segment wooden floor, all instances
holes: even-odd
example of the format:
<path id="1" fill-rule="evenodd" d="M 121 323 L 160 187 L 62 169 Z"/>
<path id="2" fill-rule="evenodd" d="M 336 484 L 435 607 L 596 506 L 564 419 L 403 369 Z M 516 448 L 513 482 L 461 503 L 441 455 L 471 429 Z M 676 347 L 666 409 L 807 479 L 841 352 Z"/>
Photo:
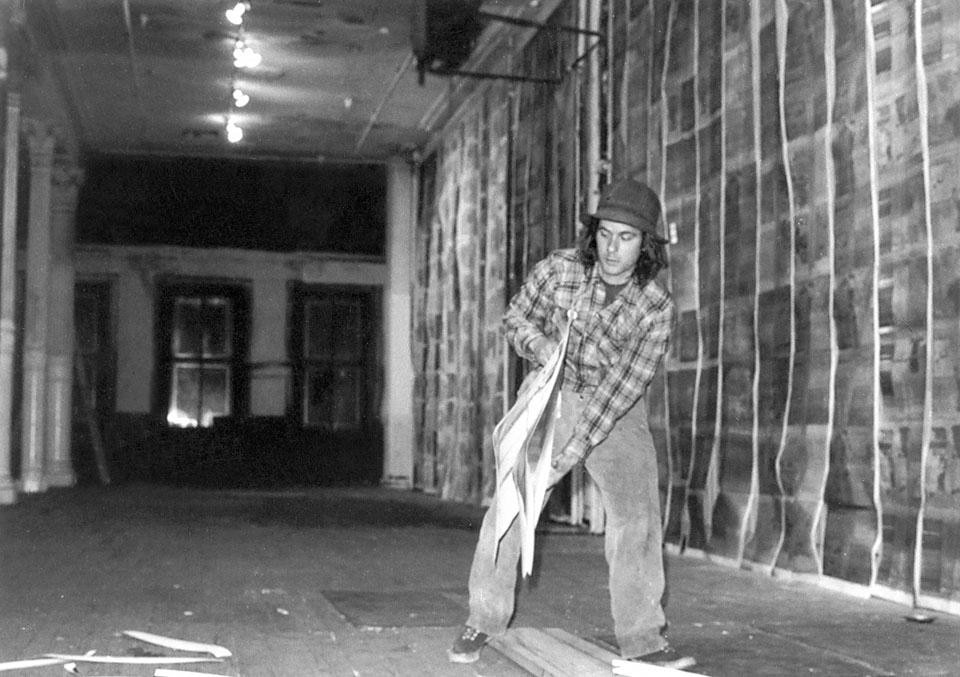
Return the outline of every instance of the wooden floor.
<path id="1" fill-rule="evenodd" d="M 206 673 L 248 677 L 322 675 L 483 675 L 559 674 L 526 664 L 502 642 L 485 650 L 476 665 L 450 665 L 445 653 L 466 614 L 466 580 L 480 514 L 475 508 L 442 504 L 428 496 L 379 490 L 330 489 L 301 492 L 206 492 L 141 486 L 47 492 L 0 509 L 0 661 L 94 650 L 100 655 L 143 656 L 175 653 L 121 636 L 128 629 L 223 645 L 234 654 L 223 663 L 195 667 Z M 668 557 L 670 639 L 678 649 L 699 659 L 695 672 L 716 677 L 819 675 L 954 675 L 960 662 L 960 618 L 941 616 L 927 626 L 904 621 L 907 609 L 890 603 L 853 598 L 804 583 L 779 581 L 697 559 Z M 520 586 L 514 637 L 543 646 L 554 640 L 570 645 L 584 640 L 611 641 L 602 538 L 568 532 L 541 536 L 535 576 Z M 83 675 L 153 675 L 153 667 L 82 667 Z M 63 668 L 55 666 L 16 673 L 63 676 Z"/>

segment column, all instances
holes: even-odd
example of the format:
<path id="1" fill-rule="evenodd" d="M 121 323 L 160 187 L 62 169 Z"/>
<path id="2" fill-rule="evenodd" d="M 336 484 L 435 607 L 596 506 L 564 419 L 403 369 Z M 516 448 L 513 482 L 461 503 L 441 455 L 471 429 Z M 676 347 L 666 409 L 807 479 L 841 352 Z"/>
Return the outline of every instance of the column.
<path id="1" fill-rule="evenodd" d="M 19 168 L 20 94 L 8 90 L 6 100 L 3 173 L 2 252 L 0 259 L 0 505 L 11 504 L 16 501 L 16 491 L 12 476 L 12 419 L 15 336 L 16 252 L 17 190 Z"/>
<path id="2" fill-rule="evenodd" d="M 414 439 L 413 402 L 414 376 L 411 339 L 411 284 L 414 265 L 413 249 L 415 222 L 415 181 L 411 166 L 405 162 L 397 160 L 388 164 L 387 223 L 387 281 L 385 287 L 383 316 L 385 356 L 385 370 L 383 405 L 384 439 L 384 466 L 382 484 L 390 488 L 408 489 L 412 487 L 414 457 L 413 453 Z"/>
<path id="3" fill-rule="evenodd" d="M 24 324 L 23 359 L 22 442 L 21 489 L 28 493 L 44 491 L 44 458 L 46 395 L 46 367 L 48 324 L 51 226 L 51 188 L 54 142 L 52 130 L 45 123 L 27 120 L 26 127 L 30 159 L 30 184 Z"/>
<path id="4" fill-rule="evenodd" d="M 72 423 L 72 400 L 74 357 L 74 305 L 75 271 L 73 258 L 77 199 L 83 174 L 72 162 L 56 162 L 53 167 L 52 180 L 50 247 L 49 305 L 48 322 L 46 456 L 45 478 L 47 486 L 56 487 L 72 486 L 76 482 L 71 453 Z"/>
<path id="5" fill-rule="evenodd" d="M 250 381 L 250 413 L 254 416 L 285 416 L 288 407 L 291 378 L 291 368 L 287 360 L 287 280 L 278 278 L 256 278 L 253 283 L 251 352 L 249 369 Z"/>

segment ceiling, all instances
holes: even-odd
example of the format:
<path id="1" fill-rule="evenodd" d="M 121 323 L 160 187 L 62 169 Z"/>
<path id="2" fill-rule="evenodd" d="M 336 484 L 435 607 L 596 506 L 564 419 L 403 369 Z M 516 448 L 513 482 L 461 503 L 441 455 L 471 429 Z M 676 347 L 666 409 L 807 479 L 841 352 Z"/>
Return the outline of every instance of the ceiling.
<path id="1" fill-rule="evenodd" d="M 37 47 L 55 75 L 46 85 L 64 92 L 69 121 L 84 151 L 133 154 L 260 157 L 345 161 L 378 161 L 398 155 L 409 156 L 426 143 L 451 80 L 429 74 L 419 83 L 411 38 L 415 0 L 249 0 L 240 25 L 230 23 L 225 12 L 237 3 L 233 0 L 32 0 L 27 4 L 28 23 L 35 28 Z M 496 0 L 483 3 L 482 10 L 519 16 L 538 7 L 539 0 Z M 239 39 L 263 57 L 258 66 L 236 68 L 233 55 Z M 242 129 L 243 139 L 231 144 L 226 134 L 229 121 Z M 233 105 L 235 87 L 250 97 L 244 108 Z"/>

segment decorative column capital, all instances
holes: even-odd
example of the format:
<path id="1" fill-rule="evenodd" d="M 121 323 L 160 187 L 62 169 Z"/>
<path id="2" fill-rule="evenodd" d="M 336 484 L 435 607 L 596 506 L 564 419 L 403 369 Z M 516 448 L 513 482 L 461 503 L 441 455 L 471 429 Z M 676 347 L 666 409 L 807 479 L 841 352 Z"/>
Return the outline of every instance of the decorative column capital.
<path id="1" fill-rule="evenodd" d="M 76 165 L 73 161 L 59 156 L 53 164 L 51 179 L 54 187 L 66 190 L 72 189 L 76 190 L 81 186 L 85 178 L 85 174 L 84 170 Z"/>
<path id="2" fill-rule="evenodd" d="M 64 211 L 73 212 L 76 208 L 79 191 L 85 177 L 85 172 L 70 160 L 64 157 L 56 157 L 52 167 L 51 180 L 53 192 L 53 209 L 57 211 Z"/>

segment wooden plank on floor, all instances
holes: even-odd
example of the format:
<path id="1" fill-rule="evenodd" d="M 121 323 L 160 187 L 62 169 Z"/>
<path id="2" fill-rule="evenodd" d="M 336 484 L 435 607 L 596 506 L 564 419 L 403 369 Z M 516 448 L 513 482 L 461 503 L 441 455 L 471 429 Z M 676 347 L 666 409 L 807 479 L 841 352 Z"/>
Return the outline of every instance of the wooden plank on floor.
<path id="1" fill-rule="evenodd" d="M 609 659 L 605 660 L 584 651 L 580 645 L 577 637 L 558 629 L 543 630 L 534 628 L 514 628 L 509 630 L 502 636 L 491 639 L 490 645 L 531 673 L 539 677 L 591 677 L 608 676 L 612 674 L 612 667 Z"/>
<path id="2" fill-rule="evenodd" d="M 593 643 L 557 628 L 512 628 L 505 635 L 490 639 L 491 646 L 532 674 L 538 677 L 597 677 L 619 674 L 634 677 L 679 677 L 685 675 L 695 677 L 699 674 L 640 663 L 623 664 L 618 655 Z"/>
<path id="3" fill-rule="evenodd" d="M 614 659 L 620 658 L 620 655 L 608 649 L 559 628 L 542 628 L 543 632 L 567 644 L 609 666 Z"/>

